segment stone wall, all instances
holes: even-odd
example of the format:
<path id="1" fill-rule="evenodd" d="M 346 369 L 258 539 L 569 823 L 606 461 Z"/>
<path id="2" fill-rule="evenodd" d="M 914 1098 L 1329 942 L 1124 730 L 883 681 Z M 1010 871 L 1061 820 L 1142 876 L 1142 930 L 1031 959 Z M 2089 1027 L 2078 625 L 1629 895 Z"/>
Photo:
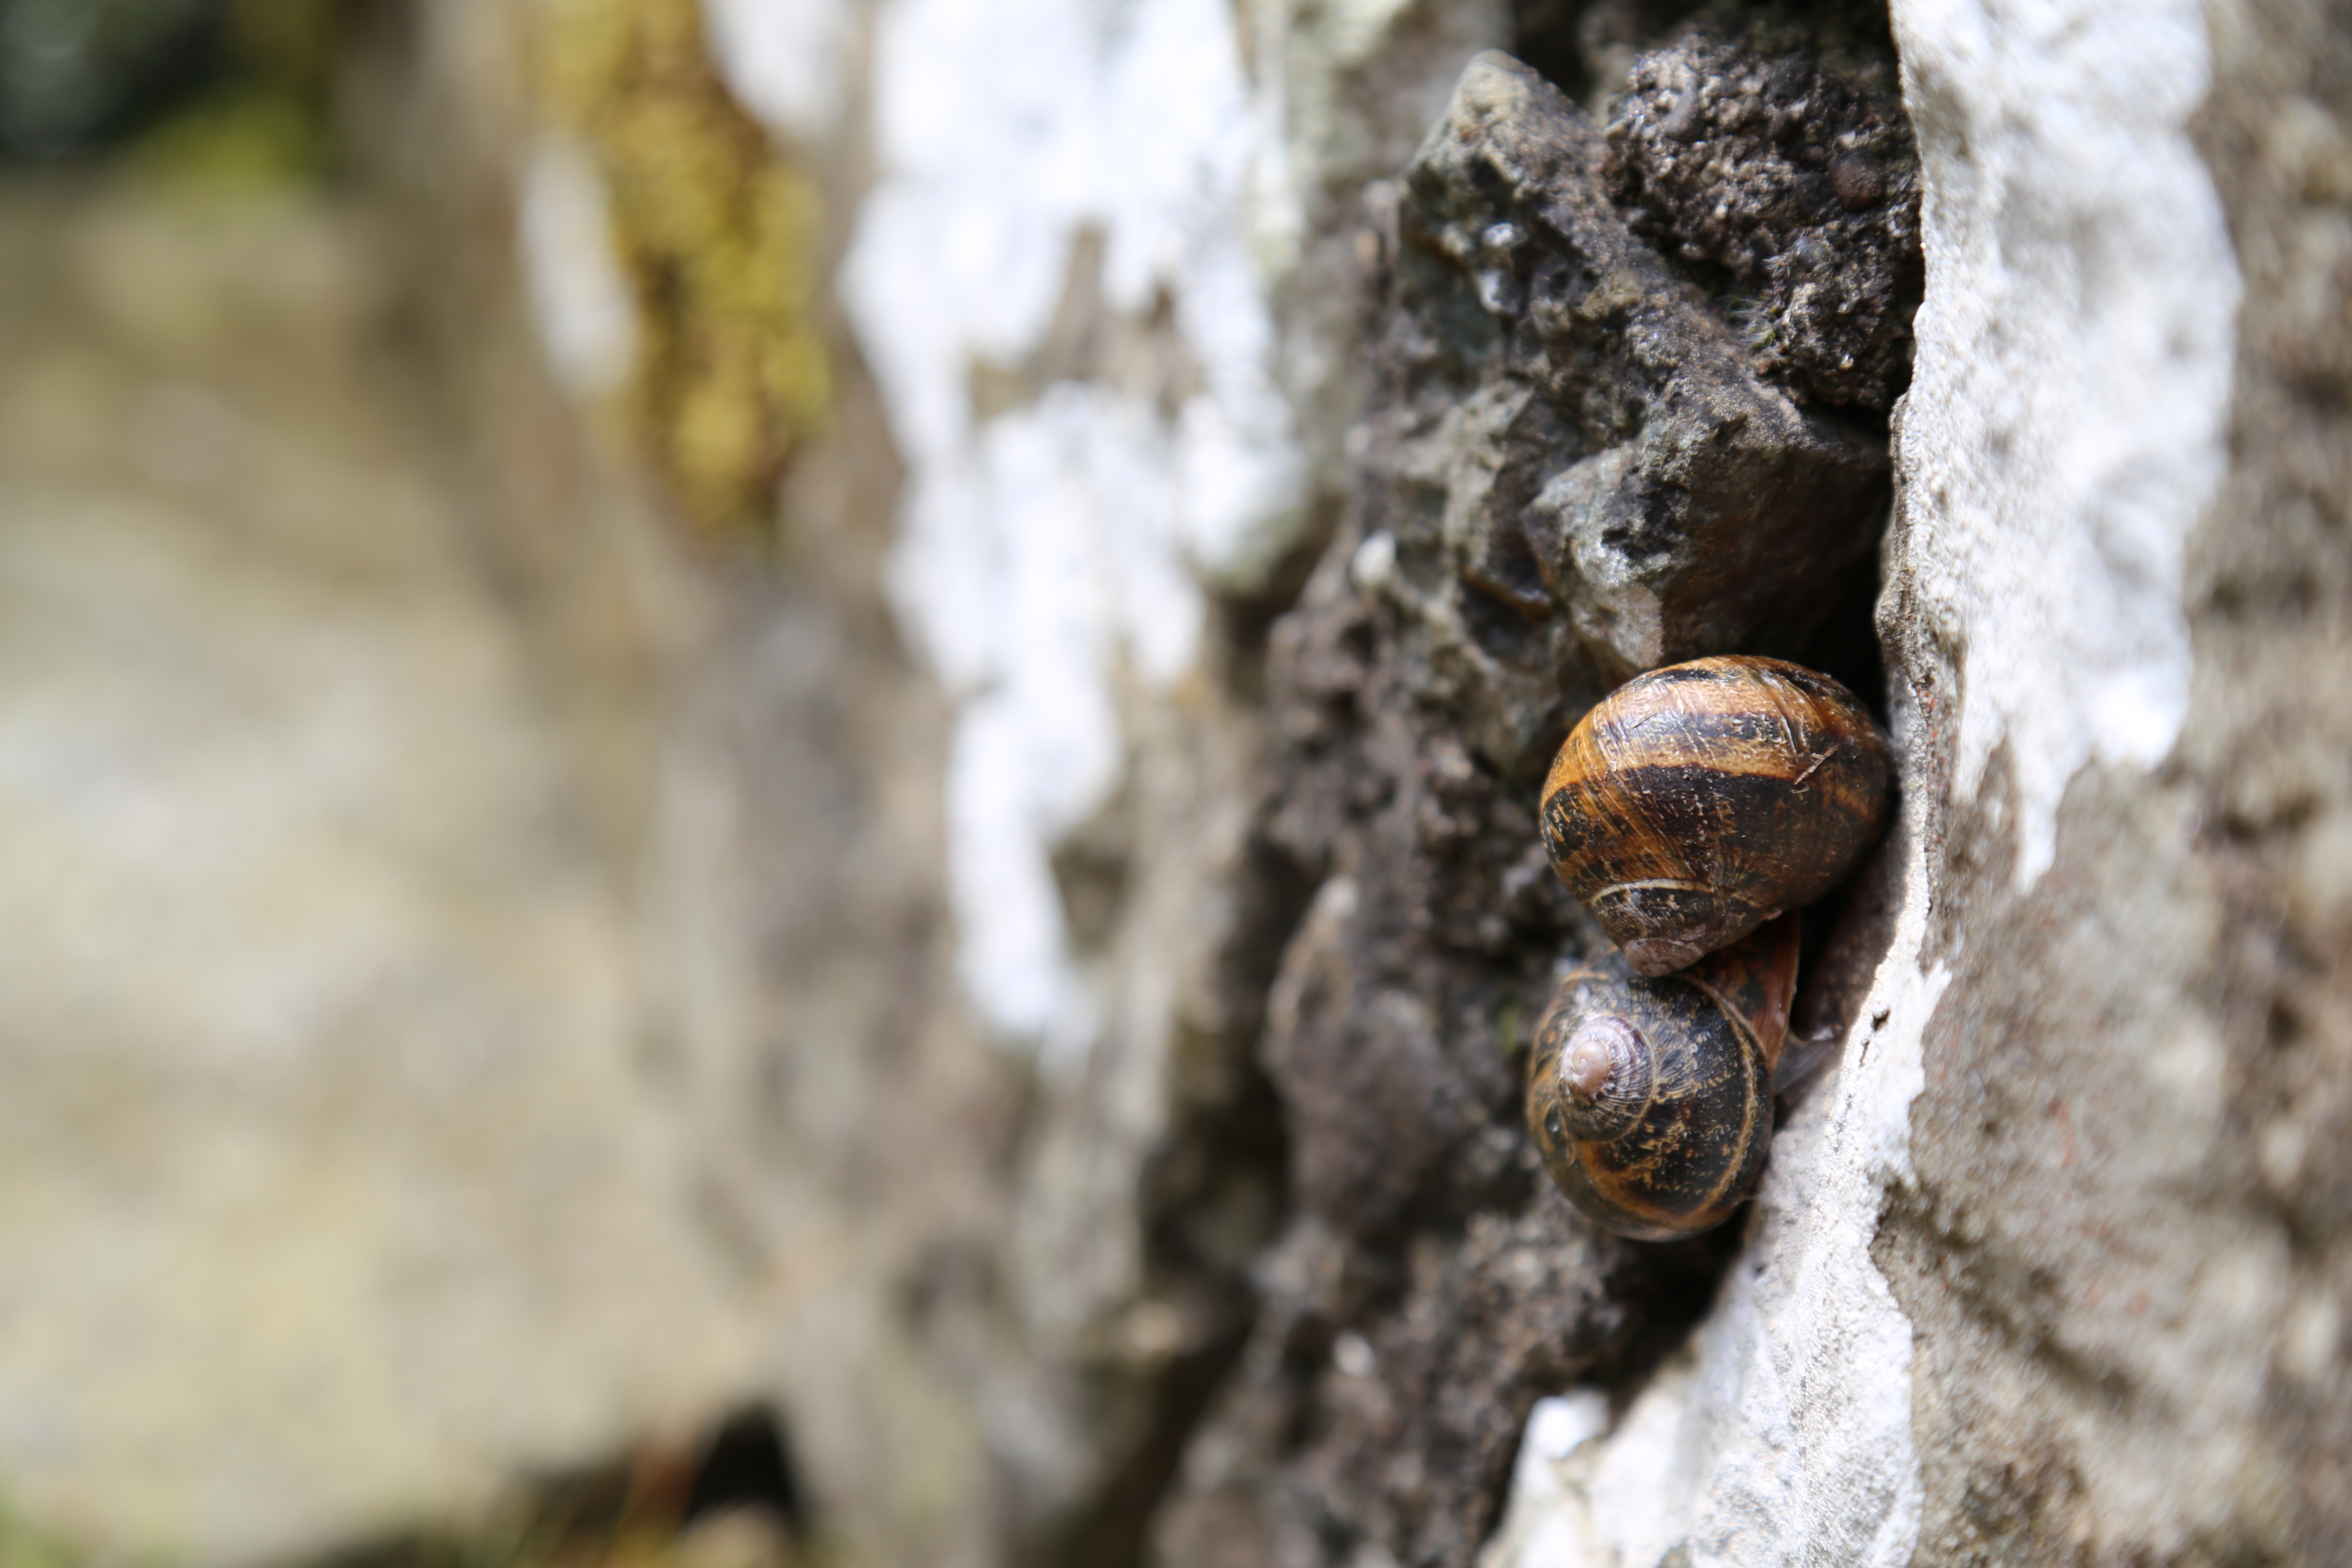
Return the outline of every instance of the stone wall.
<path id="1" fill-rule="evenodd" d="M 474 1507 L 499 1479 L 621 1453 L 748 1400 L 781 1414 L 827 1560 L 891 1565 L 2327 1563 L 2345 1556 L 2347 1011 L 2346 396 L 2352 388 L 2352 36 L 2318 4 L 2075 0 L 2002 12 L 1947 0 L 1715 15 L 1671 5 L 1448 0 L 567 0 L 502 7 L 439 0 L 352 46 L 370 220 L 404 235 L 440 491 L 404 570 L 477 628 L 436 722 L 525 736 L 464 843 L 572 801 L 570 868 L 506 883 L 510 948 L 379 932 L 382 951 L 467 954 L 476 994 L 509 956 L 562 972 L 509 1009 L 506 1080 L 571 1084 L 470 1166 L 400 1127 L 442 1127 L 428 1029 L 388 1036 L 415 1068 L 341 1192 L 429 1194 L 470 1171 L 528 1241 L 478 1264 L 549 1328 L 433 1310 L 375 1331 L 351 1285 L 415 1267 L 409 1232 L 257 1210 L 249 1259 L 343 1257 L 306 1345 L 365 1344 L 381 1365 L 461 1341 L 516 1374 L 472 1417 L 456 1358 L 396 1420 L 355 1398 L 325 1407 L 345 1432 L 453 1422 L 467 1458 L 221 1521 L 300 1447 L 261 1404 L 234 1468 L 142 1440 L 135 1406 L 38 1393 L 107 1442 L 59 1461 L 32 1425 L 0 1426 L 0 1461 L 36 1520 L 89 1546 L 245 1562 Z M 1520 1125 L 1527 1042 L 1555 973 L 1601 939 L 1545 866 L 1533 804 L 1550 752 L 1585 706 L 1639 668 L 1734 648 L 1798 658 L 1843 678 L 1889 722 L 1900 758 L 1897 820 L 1855 882 L 1808 917 L 1799 1024 L 1828 1065 L 1790 1089 L 1758 1200 L 1717 1233 L 1663 1247 L 1600 1233 L 1551 1189 Z M 594 1183 L 550 1195 L 522 1156 L 554 1125 L 601 1158 Z M 323 1085 L 362 1083 L 328 1025 L 289 1015 Z M 225 1270 L 205 1310 L 257 1321 L 287 1295 Z M 112 1486 L 167 1498 L 127 1532 L 100 1506 Z M 157 1234 L 201 1241 L 228 1222 L 162 1205 Z M 17 1250 L 30 1277 L 93 1278 L 69 1251 Z M 52 1342 L 0 1331 L 0 1374 Z M 309 1082 L 224 1067 L 194 1088 Z M 261 1384 L 301 1362 L 252 1336 Z M 527 316 L 556 391 L 514 350 Z M 387 647 L 418 642 L 373 592 Z"/>

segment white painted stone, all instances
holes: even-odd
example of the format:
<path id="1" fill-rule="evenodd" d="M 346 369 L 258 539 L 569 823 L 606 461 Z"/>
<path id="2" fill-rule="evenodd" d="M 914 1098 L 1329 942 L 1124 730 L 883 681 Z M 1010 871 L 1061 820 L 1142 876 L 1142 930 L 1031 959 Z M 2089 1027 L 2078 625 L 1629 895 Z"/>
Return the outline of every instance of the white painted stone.
<path id="1" fill-rule="evenodd" d="M 967 989 L 1001 1028 L 1076 1051 L 1092 1033 L 1092 1005 L 1065 958 L 1058 897 L 1046 859 L 1047 847 L 1098 805 L 1115 785 L 1121 765 L 1117 672 L 1125 658 L 1164 680 L 1191 660 L 1199 608 L 1172 559 L 1151 546 L 1165 539 L 1167 438 L 1132 403 L 1092 387 L 1064 383 L 1034 407 L 993 421 L 983 434 L 964 500 L 975 505 L 965 524 L 997 540 L 1000 548 L 969 568 L 972 609 L 1001 616 L 992 636 L 992 680 L 971 692 L 957 720 L 948 767 L 949 884 L 951 905 L 965 915 L 959 963 Z M 1102 527 L 1106 515 L 1121 516 L 1128 531 Z"/>
<path id="2" fill-rule="evenodd" d="M 1915 1544 L 1921 1495 L 1911 1435 L 1909 1328 L 1868 1256 L 1885 1184 L 1908 1173 L 1907 1108 L 1922 1085 L 1920 1035 L 1949 976 L 1940 966 L 1923 975 L 1917 962 L 1925 932 L 1925 865 L 1913 865 L 1898 934 L 1861 1016 L 1886 1020 L 1851 1043 L 1832 1079 L 1814 1089 L 1778 1137 L 1744 1255 L 1689 1349 L 1657 1374 L 1605 1438 L 1568 1440 L 1531 1421 L 1505 1522 L 1481 1559 L 1485 1568 L 1572 1568 L 1585 1563 L 1651 1568 L 1682 1547 L 1696 1564 L 1906 1564 Z"/>
<path id="3" fill-rule="evenodd" d="M 2217 194 L 2187 134 L 2210 76 L 2203 13 L 2192 0 L 2055 0 L 1997 9 L 1969 0 L 1916 0 L 1895 6 L 1911 110 L 1922 142 L 1928 291 L 1916 321 L 1918 374 L 1904 420 L 1903 457 L 1920 524 L 1909 546 L 1935 598 L 1930 611 L 1967 650 L 1956 789 L 1974 795 L 1993 752 L 2006 740 L 2014 780 L 2021 888 L 2049 866 L 2064 784 L 2089 761 L 2151 767 L 2169 751 L 2187 710 L 2190 651 L 2181 594 L 2184 541 L 2219 484 L 2239 281 Z"/>
<path id="4" fill-rule="evenodd" d="M 847 96 L 856 19 L 856 0 L 702 0 L 712 61 L 736 97 L 756 118 L 807 144 L 818 142 L 839 124 Z"/>
<path id="5" fill-rule="evenodd" d="M 1909 500 L 1906 567 L 1959 659 L 1959 795 L 1973 796 L 2003 743 L 2014 783 L 2021 884 L 2051 864 L 2060 795 L 2086 763 L 2152 766 L 2168 751 L 2186 710 L 2190 654 L 2180 596 L 2183 543 L 2220 480 L 2237 278 L 2215 193 L 2185 133 L 2208 79 L 2201 17 L 2187 0 L 2123 5 L 2063 0 L 1993 11 L 1969 0 L 1896 0 L 1894 17 L 1923 153 L 1927 287 L 1900 453 Z M 1816 1089 L 1779 1136 L 1745 1250 L 1708 1321 L 1605 1436 L 1570 1445 L 1528 1437 L 1506 1522 L 1482 1559 L 1488 1568 L 1653 1568 L 1680 1549 L 1686 1565 L 1906 1563 L 1913 1553 L 1922 1497 L 1911 1431 L 1911 1331 L 1868 1254 L 1886 1184 L 1908 1172 L 1908 1108 L 1922 1086 L 1921 1037 L 1949 973 L 1920 966 L 1927 897 L 1927 836 L 1914 833 L 1898 932 L 1832 1081 Z"/>
<path id="6" fill-rule="evenodd" d="M 1221 0 L 1153 0 L 1118 8 L 1074 0 L 893 0 L 880 11 L 877 46 L 877 136 L 884 174 L 861 210 L 841 286 L 911 470 L 891 580 L 905 623 L 961 703 L 950 766 L 950 883 L 965 984 L 984 1020 L 1007 1037 L 1081 1050 L 1097 1008 L 1073 964 L 1047 859 L 1052 843 L 1106 800 L 1123 765 L 1118 709 L 1129 689 L 1163 689 L 1194 661 L 1209 583 L 1249 583 L 1277 557 L 1295 528 L 1305 479 L 1289 406 L 1274 380 L 1275 327 L 1265 275 L 1251 252 L 1253 170 L 1270 141 L 1264 110 L 1244 83 L 1231 11 Z M 1142 396 L 1097 384 L 1055 387 L 1035 405 L 982 418 L 969 393 L 975 365 L 1018 366 L 1040 343 L 1064 288 L 1074 244 L 1090 227 L 1103 236 L 1103 287 L 1110 310 L 1140 319 L 1163 291 L 1203 386 L 1169 416 Z"/>
<path id="7" fill-rule="evenodd" d="M 518 205 L 518 244 L 541 343 L 559 379 L 573 395 L 591 399 L 619 388 L 633 368 L 635 347 L 635 305 L 614 244 L 606 193 L 586 149 L 567 139 L 548 138 L 537 148 L 524 172 Z"/>

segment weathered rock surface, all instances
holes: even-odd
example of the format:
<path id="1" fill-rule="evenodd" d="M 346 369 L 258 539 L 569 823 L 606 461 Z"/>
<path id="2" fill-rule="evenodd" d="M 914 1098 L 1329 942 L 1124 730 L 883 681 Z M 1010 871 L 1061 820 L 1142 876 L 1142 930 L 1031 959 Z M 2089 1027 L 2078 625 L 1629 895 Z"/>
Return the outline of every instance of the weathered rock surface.
<path id="1" fill-rule="evenodd" d="M 845 325 L 814 309 L 834 372 L 828 429 L 796 451 L 771 560 L 679 559 L 502 344 L 504 268 L 473 227 L 509 168 L 557 201 L 535 247 L 548 328 L 586 397 L 627 381 L 633 304 L 601 256 L 594 147 L 539 144 L 512 100 L 524 9 L 439 0 L 382 77 L 376 171 L 440 255 L 436 286 L 387 315 L 291 226 L 248 264 L 120 271 L 124 250 L 77 240 L 65 289 L 152 363 L 106 370 L 70 315 L 3 310 L 9 538 L 0 739 L 26 760 L 7 1016 L 21 1065 L 0 1461 L 32 1519 L 96 1546 L 241 1560 L 462 1509 L 497 1482 L 750 1397 L 782 1409 L 827 1550 L 887 1564 L 1571 1564 L 2330 1562 L 2345 1559 L 2347 846 L 2343 468 L 2352 63 L 2339 23 L 2289 5 L 1897 5 L 1915 154 L 1873 19 L 1829 7 L 1827 46 L 1677 31 L 1673 5 L 1251 0 L 727 0 L 688 110 L 731 84 L 822 197 Z M 1662 1249 L 1599 1236 L 1549 1189 L 1518 1130 L 1525 1041 L 1556 962 L 1594 940 L 1534 844 L 1536 778 L 1578 707 L 1637 665 L 1727 647 L 1800 656 L 1886 700 L 1904 758 L 1903 818 L 1847 902 L 1815 921 L 1801 1023 L 1843 1043 L 1833 1070 L 1790 1099 L 1758 1204 L 1715 1237 Z M 448 347 L 437 442 L 356 369 L 394 321 Z M 1516 35 L 1592 117 L 1507 59 L 1465 60 Z M 212 376 L 284 350 L 300 384 Z M 528 10 L 550 30 L 621 16 L 603 2 Z M 690 0 L 627 0 L 680 39 Z M 757 169 L 752 134 L 704 186 Z"/>
<path id="2" fill-rule="evenodd" d="M 1909 380 L 1912 318 L 1922 289 L 1916 151 L 1882 52 L 1842 58 L 1846 71 L 1826 71 L 1801 50 L 1774 55 L 1759 43 L 1739 47 L 1700 35 L 1637 59 L 1609 121 L 1609 189 L 1617 205 L 1634 211 L 1633 227 L 1699 275 L 1727 279 L 1735 292 L 1716 306 L 1746 331 L 1766 375 L 1787 384 L 1802 401 L 1886 410 Z"/>
<path id="3" fill-rule="evenodd" d="M 1522 1415 L 1544 1391 L 1636 1376 L 1696 1310 L 1730 1237 L 1654 1248 L 1597 1233 L 1549 1187 L 1520 1129 L 1524 1048 L 1557 962 L 1599 939 L 1551 875 L 1534 829 L 1536 784 L 1569 721 L 1632 664 L 1743 647 L 1798 655 L 1833 612 L 1874 547 L 1885 498 L 1884 450 L 1845 426 L 1816 421 L 1760 379 L 1743 345 L 1608 204 L 1599 130 L 1527 68 L 1491 53 L 1472 62 L 1398 196 L 1373 288 L 1381 380 L 1363 424 L 1359 496 L 1294 612 L 1276 625 L 1268 683 L 1276 732 L 1265 834 L 1319 887 L 1276 979 L 1263 1052 L 1286 1110 L 1299 1216 L 1258 1278 L 1266 1300 L 1236 1382 L 1193 1451 L 1158 1544 L 1165 1562 L 1468 1563 L 1492 1523 Z M 1557 495 L 1597 471 L 1580 537 L 1559 544 Z M 1666 607 L 1634 645 L 1599 609 L 1639 597 Z"/>
<path id="4" fill-rule="evenodd" d="M 1541 624 L 1557 605 L 1565 620 L 1532 633 L 1548 646 L 1527 662 L 1538 680 L 1562 668 L 1611 686 L 1634 671 L 1712 652 L 1801 647 L 1870 556 L 1885 495 L 1885 447 L 1866 428 L 1807 411 L 1759 376 L 1748 342 L 1629 228 L 1606 195 L 1607 146 L 1597 126 L 1530 69 L 1489 55 L 1465 71 L 1450 110 L 1412 163 L 1399 218 L 1400 307 L 1417 318 L 1433 353 L 1406 347 L 1393 372 L 1418 420 L 1414 495 L 1448 494 L 1447 540 L 1460 576 L 1517 618 Z M 1508 732 L 1477 737 L 1490 762 L 1507 770 L 1541 734 L 1521 712 Z M 1791 229 L 1786 238 L 1830 258 L 1843 233 Z M 1485 494 L 1443 472 L 1445 463 L 1492 468 Z M 1857 258 L 1865 277 L 1885 270 L 1874 251 Z"/>
<path id="5" fill-rule="evenodd" d="M 1402 109 L 1352 144 L 1329 114 L 1346 82 L 1416 102 L 1465 40 L 1499 37 L 1382 8 L 1350 52 L 1276 48 L 1288 9 L 1251 7 L 1240 87 L 1214 57 L 1164 55 L 1185 102 L 1267 105 L 1315 124 L 1285 142 L 1292 162 L 1175 137 L 1165 146 L 1211 195 L 1162 230 L 1147 218 L 1173 187 L 1110 180 L 1072 150 L 1118 141 L 1174 10 L 1091 31 L 1076 13 L 1040 7 L 1064 69 L 957 100 L 971 145 L 887 150 L 893 254 L 912 269 L 865 274 L 858 323 L 914 470 L 898 608 L 961 683 L 950 778 L 1001 782 L 945 832 L 968 939 L 986 910 L 971 868 L 1011 869 L 1038 918 L 1006 922 L 982 1016 L 1062 1046 L 1007 1188 L 1010 1254 L 986 1240 L 926 1276 L 928 1316 L 840 1362 L 947 1344 L 984 1395 L 976 1450 L 1021 1500 L 996 1516 L 963 1502 L 934 1516 L 980 1521 L 1030 1550 L 1124 1547 L 1247 1305 L 1276 1143 L 1244 1043 L 1259 1029 L 1286 1123 L 1289 1206 L 1234 1367 L 1151 1531 L 1167 1563 L 1468 1562 L 1480 1551 L 1518 1449 L 1518 1495 L 1494 1562 L 2326 1560 L 2340 1542 L 2327 1440 L 2343 1408 L 2327 1132 L 2338 984 L 2331 734 L 2322 711 L 2267 728 L 2252 691 L 2326 690 L 2305 668 L 2334 644 L 2325 455 L 2342 191 L 2331 46 L 2315 23 L 2230 11 L 2218 80 L 2259 84 L 2202 132 L 2263 174 L 2231 191 L 2241 260 L 2273 281 L 2240 344 L 2243 516 L 2195 531 L 2221 463 L 2232 273 L 2212 200 L 2180 130 L 2200 97 L 2199 18 L 2180 7 L 2066 13 L 2091 43 L 2072 53 L 1965 7 L 1899 7 L 1916 165 L 1866 62 L 1843 87 L 1774 44 L 1749 60 L 1693 40 L 1622 64 L 1614 142 L 1508 65 L 1489 61 L 1398 184 L 1369 192 L 1362 223 L 1352 182 L 1407 168 Z M 1588 937 L 1533 850 L 1532 772 L 1577 705 L 1639 663 L 1737 645 L 1810 658 L 1878 689 L 1872 569 L 1888 471 L 1870 420 L 1913 375 L 1885 605 L 1904 830 L 1858 903 L 1875 934 L 1819 969 L 1850 1025 L 1836 1074 L 1791 1106 L 1756 1214 L 1742 1232 L 1680 1249 L 1638 1249 L 1590 1233 L 1541 1185 L 1517 1132 L 1511 1047 L 1559 952 Z M 1254 468 L 1302 504 L 1165 512 L 1105 505 L 1192 486 L 1203 451 L 1271 385 L 1299 445 Z M 945 5 L 886 7 L 874 58 L 886 83 L 993 58 L 1001 19 Z M 925 273 L 938 234 L 969 220 L 1018 286 L 956 274 L 929 293 L 881 285 Z M 854 1371 L 809 1372 L 851 1341 L 808 1322 L 794 1407 L 850 1416 Z M 1292 581 L 1279 543 L 1336 512 L 1330 542 L 1258 666 L 1258 629 Z M 822 1461 L 843 1515 L 888 1519 L 847 1447 Z M 1929 248 L 1915 373 L 1906 335 L 1913 199 Z M 1376 381 L 1360 408 L 1340 368 L 1349 344 L 1370 343 Z M 1640 26 L 1596 7 L 1593 58 L 1615 53 Z M 844 1315 L 885 1300 L 877 1254 Z M 992 180 L 1019 206 L 968 210 Z"/>
<path id="6" fill-rule="evenodd" d="M 399 282 L 377 215 L 301 197 L 13 191 L 0 212 L 0 626 L 1 1044 L 8 1131 L 0 1169 L 0 1458 L 12 1510 L 76 1551 L 205 1563 L 276 1559 L 485 1502 L 511 1474 L 580 1462 L 732 1395 L 752 1364 L 761 1313 L 734 1256 L 701 1216 L 704 1131 L 688 1095 L 646 1057 L 648 972 L 623 890 L 631 866 L 610 832 L 633 790 L 594 736 L 640 753 L 655 726 L 625 596 L 551 679 L 486 572 L 467 492 L 440 468 L 408 368 L 383 337 Z M 593 597 L 594 544 L 583 542 L 568 581 Z"/>
<path id="7" fill-rule="evenodd" d="M 945 870 L 963 982 L 980 1026 L 1037 1074 L 1022 1145 L 1012 1158 L 1009 1237 L 984 1258 L 994 1306 L 1026 1362 L 994 1352 L 977 1371 L 997 1489 L 1020 1499 L 1013 1529 L 972 1549 L 1087 1564 L 1131 1559 L 1202 1405 L 1248 1331 L 1250 1263 L 1281 1222 L 1285 1170 L 1278 1110 L 1255 1057 L 1276 964 L 1314 884 L 1258 830 L 1265 619 L 1293 594 L 1329 507 L 1351 387 L 1353 230 L 1334 221 L 1363 179 L 1402 164 L 1467 56 L 1499 32 L 1496 7 L 1370 4 L 1342 16 L 1174 0 L 1118 11 L 1066 1 L 908 0 L 876 10 L 877 158 L 844 265 L 843 291 L 908 466 L 889 579 L 903 626 L 952 699 Z"/>
<path id="8" fill-rule="evenodd" d="M 2085 61 L 2106 28 L 2128 25 L 2145 75 L 2087 71 L 2076 86 L 2018 74 L 1957 18 L 1895 11 L 1947 256 L 1936 359 L 1967 371 L 1904 417 L 1908 523 L 1893 646 L 1934 681 L 1952 784 L 1930 946 L 1953 978 L 1926 1032 L 1927 1078 L 1910 1119 L 1916 1177 L 1896 1188 L 1874 1252 L 1916 1334 L 1916 1410 L 1925 1493 L 1919 1553 L 1930 1562 L 2338 1562 L 2352 1549 L 2344 1441 L 2352 1409 L 2343 1340 L 2352 1166 L 2343 1137 L 2352 1036 L 2347 692 L 2352 555 L 2347 552 L 2352 278 L 2352 29 L 2325 7 L 2168 7 L 2090 25 Z M 2030 587 L 1953 543 L 2028 521 L 2037 547 L 2106 562 L 2108 581 L 2077 565 Z M 2045 101 L 2098 102 L 2103 115 L 2063 135 L 1987 134 L 2030 87 Z M 2073 187 L 2070 247 L 2020 247 L 2005 214 Z M 2042 615 L 2071 628 L 2025 668 L 2000 669 L 2001 621 Z M 1974 300 L 2018 300 L 2014 348 L 1973 342 Z M 2111 595 L 2148 605 L 2137 633 L 2082 623 Z M 2123 409 L 2146 454 L 2119 462 L 2110 414 Z M 1972 579 L 1980 609 L 1933 583 Z"/>
<path id="9" fill-rule="evenodd" d="M 1971 7 L 1898 4 L 1893 12 L 1920 148 L 1928 280 L 1896 455 L 1902 493 L 1879 620 L 1897 688 L 1908 835 L 1896 935 L 1837 1077 L 1783 1134 L 1743 1258 L 1689 1353 L 1616 1418 L 1583 1395 L 1547 1405 L 1532 1425 L 1495 1564 L 1856 1562 L 1899 1563 L 2336 1562 L 2352 1547 L 2344 1505 L 2341 1204 L 2336 1121 L 2345 1025 L 2340 823 L 2347 734 L 2337 700 L 2347 598 L 2341 521 L 2347 142 L 2339 110 L 2352 40 L 2315 7 L 2070 7 L 2063 56 Z"/>

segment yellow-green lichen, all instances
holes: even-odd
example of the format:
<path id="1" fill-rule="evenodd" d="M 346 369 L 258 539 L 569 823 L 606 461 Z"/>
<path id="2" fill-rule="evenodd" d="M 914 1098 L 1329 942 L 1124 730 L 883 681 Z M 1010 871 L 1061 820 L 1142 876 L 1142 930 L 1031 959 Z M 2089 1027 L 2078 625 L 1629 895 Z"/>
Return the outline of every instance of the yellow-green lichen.
<path id="1" fill-rule="evenodd" d="M 791 165 L 729 92 L 708 60 L 698 0 L 558 0 L 546 13 L 545 76 L 552 115 L 591 147 L 606 186 L 617 252 L 633 288 L 638 320 L 637 353 L 625 404 L 627 421 L 687 517 L 711 533 L 757 528 L 769 515 L 777 479 L 793 452 L 822 422 L 832 393 L 828 363 L 814 319 L 821 214 L 814 181 Z"/>

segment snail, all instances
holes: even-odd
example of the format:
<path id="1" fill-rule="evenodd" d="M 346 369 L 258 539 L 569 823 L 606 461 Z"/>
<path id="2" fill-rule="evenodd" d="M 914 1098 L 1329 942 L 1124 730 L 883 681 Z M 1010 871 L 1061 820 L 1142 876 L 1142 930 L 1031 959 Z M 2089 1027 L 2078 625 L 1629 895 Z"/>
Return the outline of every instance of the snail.
<path id="1" fill-rule="evenodd" d="M 1562 976 L 1535 1033 L 1527 1103 L 1528 1125 L 1548 1170 L 1567 1197 L 1606 1228 L 1634 1239 L 1667 1241 L 1719 1225 L 1753 1189 L 1771 1137 L 1775 1070 L 1780 1063 L 1797 973 L 1797 918 L 1784 915 L 1680 973 L 1654 979 L 1633 974 L 1622 950 Z"/>
<path id="2" fill-rule="evenodd" d="M 1592 911 L 1637 973 L 1654 976 L 1685 967 L 1784 911 L 1811 903 L 1846 878 L 1872 847 L 1885 814 L 1890 769 L 1887 739 L 1854 697 L 1835 680 L 1791 663 L 1756 657 L 1727 655 L 1649 671 L 1618 689 L 1588 712 L 1562 743 L 1544 784 L 1539 819 L 1545 847 L 1558 876 Z"/>

